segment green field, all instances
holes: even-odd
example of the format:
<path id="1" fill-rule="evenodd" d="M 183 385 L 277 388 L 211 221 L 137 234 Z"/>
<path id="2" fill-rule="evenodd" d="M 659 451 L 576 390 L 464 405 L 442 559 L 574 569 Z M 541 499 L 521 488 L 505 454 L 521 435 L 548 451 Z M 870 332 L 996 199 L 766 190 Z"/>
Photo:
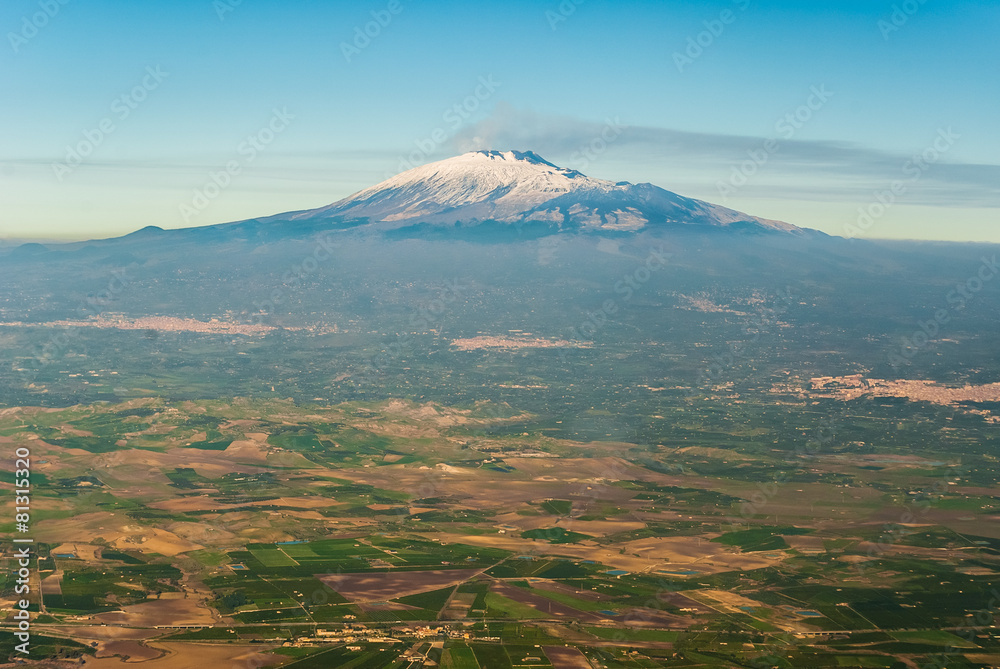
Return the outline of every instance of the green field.
<path id="1" fill-rule="evenodd" d="M 249 547 L 251 554 L 266 567 L 297 566 L 298 562 L 290 557 L 282 549 L 261 546 Z"/>
<path id="2" fill-rule="evenodd" d="M 555 499 L 549 499 L 551 500 L 546 500 L 540 504 L 540 508 L 547 513 L 554 515 L 566 515 L 570 514 L 573 505 L 572 501 Z"/>
<path id="3" fill-rule="evenodd" d="M 543 540 L 553 544 L 570 543 L 575 543 L 593 539 L 594 537 L 582 533 L 576 532 L 560 527 L 551 527 L 553 528 L 537 529 L 522 532 L 521 536 L 528 539 L 534 539 Z"/>
<path id="4" fill-rule="evenodd" d="M 454 645 L 445 650 L 445 658 L 442 666 L 446 669 L 481 669 L 475 654 L 472 649 L 464 645 Z"/>
<path id="5" fill-rule="evenodd" d="M 485 596 L 485 602 L 488 613 L 494 614 L 499 617 L 507 617 L 515 619 L 533 619 L 546 617 L 546 614 L 529 606 L 494 593 L 487 593 Z"/>
<path id="6" fill-rule="evenodd" d="M 443 416 L 453 409 L 400 403 L 391 412 L 378 402 L 321 408 L 278 401 L 233 401 L 176 406 L 150 401 L 149 412 L 104 420 L 94 416 L 118 414 L 114 405 L 57 410 L 18 417 L 0 414 L 0 434 L 19 435 L 22 421 L 47 440 L 70 439 L 83 425 L 107 438 L 148 430 L 136 443 L 174 457 L 203 431 L 215 442 L 246 441 L 246 433 L 271 435 L 256 465 L 232 460 L 224 450 L 194 447 L 184 461 L 138 483 L 126 465 L 94 467 L 91 453 L 52 445 L 37 457 L 51 466 L 36 480 L 36 492 L 47 503 L 33 517 L 44 540 L 37 544 L 40 577 L 60 576 L 60 594 L 46 594 L 44 622 L 65 624 L 160 598 L 197 582 L 209 606 L 232 621 L 201 630 L 171 631 L 173 638 L 215 643 L 308 637 L 318 624 L 333 630 L 356 624 L 379 629 L 441 625 L 472 637 L 468 642 L 430 635 L 446 643 L 442 667 L 550 666 L 537 645 L 577 645 L 609 667 L 663 666 L 674 650 L 685 653 L 687 666 L 726 666 L 774 653 L 791 667 L 891 667 L 899 656 L 921 665 L 937 652 L 987 656 L 1000 651 L 1000 640 L 986 632 L 969 641 L 952 632 L 989 603 L 1000 543 L 980 520 L 993 508 L 990 496 L 953 494 L 911 510 L 926 515 L 918 528 L 876 519 L 942 478 L 940 459 L 895 470 L 890 462 L 858 468 L 860 433 L 877 428 L 900 404 L 852 416 L 851 439 L 834 454 L 787 473 L 786 441 L 757 441 L 782 433 L 782 417 L 769 413 L 758 426 L 727 425 L 723 414 L 690 421 L 685 408 L 658 409 L 675 422 L 663 426 L 655 448 L 628 442 L 591 442 L 585 449 L 548 435 L 555 423 L 540 417 L 490 432 L 460 422 L 481 409 L 455 409 L 446 428 L 416 416 Z M 285 650 L 293 666 L 393 667 L 397 651 L 363 641 L 360 653 L 326 647 Z M 565 628 L 539 622 L 554 615 L 491 591 L 494 580 L 579 611 L 580 627 Z M 413 608 L 351 604 L 337 589 L 338 577 L 392 581 L 376 598 Z M 732 592 L 756 603 L 734 612 L 692 607 L 704 588 Z M 456 587 L 414 588 L 423 571 L 469 570 L 468 580 Z M 831 639 L 784 641 L 781 630 L 789 624 L 815 630 L 851 631 Z M 669 564 L 657 550 L 657 539 L 712 558 Z M 596 475 L 618 460 L 633 463 L 612 482 L 580 484 L 586 470 Z M 80 523 L 95 539 L 56 549 L 68 523 Z M 553 456 L 525 459 L 515 468 L 489 469 L 501 451 L 513 463 L 518 448 Z M 177 542 L 181 552 L 170 556 L 153 551 L 152 527 Z M 776 513 L 742 513 L 742 505 L 757 495 L 756 506 Z M 302 454 L 313 464 L 304 470 L 282 464 Z M 787 550 L 794 537 L 817 537 L 802 550 Z M 662 477 L 692 478 L 691 484 L 665 485 Z M 804 408 L 792 422 L 820 420 Z M 607 520 L 629 523 L 620 531 L 607 532 Z M 454 592 L 464 605 L 444 609 Z M 476 642 L 482 636 L 500 637 L 503 643 Z M 736 568 L 742 558 L 752 559 L 753 568 Z"/>

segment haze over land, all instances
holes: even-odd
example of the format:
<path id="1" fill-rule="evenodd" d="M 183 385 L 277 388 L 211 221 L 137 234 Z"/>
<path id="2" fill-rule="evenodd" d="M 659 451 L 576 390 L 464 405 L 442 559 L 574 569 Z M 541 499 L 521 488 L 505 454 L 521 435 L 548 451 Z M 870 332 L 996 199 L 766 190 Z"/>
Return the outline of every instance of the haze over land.
<path id="1" fill-rule="evenodd" d="M 565 666 L 700 666 L 727 666 L 734 646 L 747 663 L 791 656 L 791 667 L 830 662 L 890 667 L 930 659 L 949 643 L 974 667 L 1000 649 L 992 631 L 964 642 L 966 612 L 981 607 L 998 565 L 996 438 L 997 404 L 995 246 L 849 241 L 685 198 L 652 186 L 594 180 L 526 152 L 486 152 L 421 167 L 320 209 L 178 231 L 147 227 L 124 237 L 65 245 L 31 243 L 1 254 L 0 442 L 38 458 L 35 532 L 43 591 L 35 629 L 49 653 L 117 655 L 183 664 L 195 639 L 265 643 L 210 648 L 233 660 L 292 640 L 290 666 L 395 666 L 404 653 L 479 666 L 515 666 L 529 656 Z"/>

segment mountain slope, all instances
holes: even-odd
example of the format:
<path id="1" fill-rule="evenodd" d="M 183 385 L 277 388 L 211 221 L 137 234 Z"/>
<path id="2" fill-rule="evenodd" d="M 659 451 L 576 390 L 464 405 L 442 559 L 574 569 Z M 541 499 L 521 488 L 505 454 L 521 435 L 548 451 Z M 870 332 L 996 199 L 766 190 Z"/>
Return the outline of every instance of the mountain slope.
<path id="1" fill-rule="evenodd" d="M 636 184 L 594 179 L 574 170 L 559 167 L 530 152 L 477 151 L 411 169 L 327 206 L 228 223 L 168 230 L 151 225 L 121 237 L 61 244 L 29 245 L 13 251 L 0 249 L 0 258 L 26 257 L 51 252 L 78 252 L 102 257 L 103 249 L 113 248 L 133 253 L 161 252 L 167 247 L 216 247 L 247 242 L 261 244 L 306 238 L 333 230 L 359 230 L 405 239 L 461 239 L 491 243 L 509 239 L 512 232 L 521 239 L 561 232 L 661 232 L 682 231 L 765 232 L 824 237 L 823 233 L 785 223 L 756 217 L 696 199 L 687 198 L 648 183 Z"/>
<path id="2" fill-rule="evenodd" d="M 272 217 L 266 220 L 314 221 L 319 219 L 366 220 L 385 230 L 419 223 L 446 226 L 457 224 L 470 225 L 487 221 L 515 224 L 530 222 L 548 223 L 561 229 L 619 231 L 637 231 L 653 227 L 679 226 L 747 227 L 771 231 L 802 232 L 801 227 L 751 216 L 734 210 L 681 196 L 650 184 L 617 183 L 588 177 L 577 171 L 559 167 L 530 152 L 477 151 L 412 169 L 326 207 Z"/>

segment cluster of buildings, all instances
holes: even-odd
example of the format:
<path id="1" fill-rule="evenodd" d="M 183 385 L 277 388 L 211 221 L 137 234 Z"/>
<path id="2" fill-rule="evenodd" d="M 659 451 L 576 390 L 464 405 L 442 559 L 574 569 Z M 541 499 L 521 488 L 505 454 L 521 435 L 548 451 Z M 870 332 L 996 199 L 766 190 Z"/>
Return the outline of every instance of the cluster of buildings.
<path id="1" fill-rule="evenodd" d="M 363 624 L 345 624 L 342 628 L 327 630 L 317 630 L 314 636 L 299 637 L 293 642 L 286 642 L 286 646 L 298 646 L 316 643 L 401 643 L 407 639 L 420 639 L 442 640 L 446 639 L 461 640 L 491 641 L 499 642 L 501 638 L 484 635 L 480 637 L 467 629 L 457 629 L 449 625 L 428 625 L 412 627 L 406 626 L 396 626 L 384 629 L 369 627 Z"/>

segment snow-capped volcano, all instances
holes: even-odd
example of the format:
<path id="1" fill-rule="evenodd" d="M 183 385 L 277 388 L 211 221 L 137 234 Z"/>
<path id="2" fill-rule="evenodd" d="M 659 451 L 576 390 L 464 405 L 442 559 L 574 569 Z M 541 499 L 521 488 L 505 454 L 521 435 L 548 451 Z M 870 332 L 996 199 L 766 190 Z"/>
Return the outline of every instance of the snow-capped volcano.
<path id="1" fill-rule="evenodd" d="M 512 224 L 531 222 L 546 223 L 560 229 L 600 231 L 633 231 L 677 225 L 751 228 L 776 231 L 795 232 L 803 230 L 790 224 L 750 216 L 731 209 L 684 197 L 647 183 L 612 182 L 588 177 L 577 171 L 559 167 L 528 151 L 477 151 L 411 169 L 326 207 L 280 216 L 284 220 L 363 219 L 387 228 L 403 227 L 420 223 L 446 226 L 473 225 L 487 221 Z"/>

